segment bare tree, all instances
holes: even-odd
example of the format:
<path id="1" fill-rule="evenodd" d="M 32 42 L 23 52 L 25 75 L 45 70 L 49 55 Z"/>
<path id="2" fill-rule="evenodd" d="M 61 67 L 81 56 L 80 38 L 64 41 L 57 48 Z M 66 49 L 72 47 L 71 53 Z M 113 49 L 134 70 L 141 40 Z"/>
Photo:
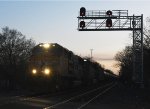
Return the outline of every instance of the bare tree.
<path id="1" fill-rule="evenodd" d="M 131 81 L 132 70 L 133 64 L 131 63 L 133 63 L 132 59 L 133 55 L 131 54 L 133 54 L 132 47 L 130 46 L 126 46 L 126 48 L 122 51 L 117 53 L 115 57 L 115 60 L 118 61 L 117 67 L 118 66 L 120 66 L 120 72 L 119 72 L 122 79 L 124 80 Z"/>
<path id="2" fill-rule="evenodd" d="M 131 46 L 127 46 L 125 49 L 120 52 L 117 53 L 115 57 L 115 60 L 118 61 L 118 64 L 116 65 L 120 66 L 120 72 L 121 76 L 125 79 L 123 80 L 130 80 L 131 82 L 133 67 L 133 61 L 132 57 L 133 55 L 133 51 Z M 150 76 L 149 70 L 150 71 L 149 67 L 150 61 L 149 62 L 150 58 L 149 60 L 150 56 L 150 18 L 147 18 L 147 22 L 145 27 L 144 28 L 144 38 L 143 42 L 144 44 L 143 48 L 144 46 L 143 52 L 144 50 L 144 74 L 145 78 L 144 76 L 145 80 L 147 80 L 145 79 L 149 80 Z"/>
<path id="3" fill-rule="evenodd" d="M 146 24 L 144 28 L 144 34 L 143 32 L 144 36 L 144 47 L 148 49 L 150 49 L 150 17 L 147 17 L 146 22 Z"/>
<path id="4" fill-rule="evenodd" d="M 27 60 L 31 53 L 31 49 L 35 46 L 35 42 L 31 39 L 26 39 L 26 37 L 20 32 L 14 29 L 10 29 L 7 27 L 3 28 L 2 27 L 2 32 L 0 34 L 0 61 L 1 71 L 0 75 L 4 75 L 6 77 L 10 79 L 13 79 L 16 75 L 17 77 L 17 73 L 20 73 L 20 75 L 24 72 L 22 71 L 26 69 L 24 68 L 23 70 L 23 65 L 24 67 L 27 61 Z M 21 71 L 23 72 L 18 72 Z"/>

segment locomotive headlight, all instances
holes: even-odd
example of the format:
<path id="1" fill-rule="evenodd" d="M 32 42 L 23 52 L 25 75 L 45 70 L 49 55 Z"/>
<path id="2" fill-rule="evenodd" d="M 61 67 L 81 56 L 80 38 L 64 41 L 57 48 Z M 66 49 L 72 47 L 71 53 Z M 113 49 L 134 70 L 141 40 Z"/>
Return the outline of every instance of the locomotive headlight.
<path id="1" fill-rule="evenodd" d="M 36 68 L 35 70 L 34 68 L 32 71 L 33 74 L 36 74 L 37 72 Z"/>
<path id="2" fill-rule="evenodd" d="M 44 46 L 43 47 L 47 49 L 50 47 L 50 44 L 46 43 L 42 45 Z"/>
<path id="3" fill-rule="evenodd" d="M 84 59 L 85 62 L 88 60 Z"/>
<path id="4" fill-rule="evenodd" d="M 44 71 L 45 75 L 49 75 L 50 73 L 50 69 L 46 68 Z"/>

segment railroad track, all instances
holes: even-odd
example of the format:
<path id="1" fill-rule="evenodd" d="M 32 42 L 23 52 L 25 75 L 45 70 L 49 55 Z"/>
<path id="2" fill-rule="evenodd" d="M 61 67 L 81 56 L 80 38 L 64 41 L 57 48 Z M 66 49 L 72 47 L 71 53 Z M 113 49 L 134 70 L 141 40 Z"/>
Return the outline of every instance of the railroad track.
<path id="1" fill-rule="evenodd" d="M 13 96 L 8 98 L 2 99 L 0 99 L 0 106 L 4 106 L 10 104 L 10 105 L 15 103 L 16 104 L 23 104 L 23 106 L 26 105 L 31 105 L 36 104 L 40 105 L 41 108 L 38 109 L 46 109 L 61 108 L 62 105 L 65 105 L 65 108 L 71 102 L 76 103 L 78 104 L 78 101 L 83 101 L 79 103 L 80 104 L 73 107 L 78 107 L 74 109 L 83 109 L 81 108 L 87 105 L 99 96 L 101 96 L 97 94 L 102 93 L 104 93 L 108 90 L 104 90 L 107 89 L 111 86 L 113 86 L 114 82 L 111 83 L 107 84 L 97 88 L 93 89 L 88 89 L 88 92 L 87 89 L 66 91 L 61 92 L 53 94 L 47 94 L 35 95 L 33 94 L 34 96 L 23 95 L 19 96 Z M 68 109 L 70 109 L 69 107 Z M 103 91 L 105 92 L 102 92 Z"/>
<path id="2" fill-rule="evenodd" d="M 22 101 L 28 101 L 33 100 L 40 97 L 48 96 L 52 97 L 53 96 L 58 96 L 66 93 L 68 92 L 64 91 L 62 92 L 55 93 L 49 94 L 43 94 L 31 93 L 27 95 L 19 95 L 15 96 L 7 97 L 0 98 L 0 106 L 12 103 L 14 103 Z"/>
<path id="3" fill-rule="evenodd" d="M 69 98 L 70 99 L 66 99 L 62 101 L 49 106 L 42 108 L 45 109 L 68 109 L 66 108 L 71 109 L 69 108 L 74 109 L 81 109 L 88 105 L 88 104 L 92 102 L 99 97 L 110 90 L 115 86 L 116 86 L 117 83 L 112 82 L 112 83 L 107 84 L 103 86 L 97 88 L 83 93 Z M 76 103 L 76 101 L 82 101 L 80 100 L 84 99 L 83 101 L 85 102 Z M 72 107 L 69 107 L 70 105 Z M 69 106 L 67 106 L 68 104 Z"/>

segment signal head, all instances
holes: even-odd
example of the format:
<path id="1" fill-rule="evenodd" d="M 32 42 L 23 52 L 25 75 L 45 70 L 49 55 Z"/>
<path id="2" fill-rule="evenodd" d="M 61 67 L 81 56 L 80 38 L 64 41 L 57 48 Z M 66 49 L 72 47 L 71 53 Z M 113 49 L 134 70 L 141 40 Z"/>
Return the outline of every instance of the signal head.
<path id="1" fill-rule="evenodd" d="M 82 21 L 80 23 L 80 28 L 84 29 L 83 28 L 85 27 L 85 23 L 86 22 Z"/>
<path id="2" fill-rule="evenodd" d="M 81 17 L 85 16 L 86 12 L 86 9 L 83 7 L 81 7 L 80 10 L 80 16 L 83 16 Z"/>
<path id="3" fill-rule="evenodd" d="M 106 22 L 106 27 L 112 27 L 112 20 L 111 19 L 107 19 Z"/>
<path id="4" fill-rule="evenodd" d="M 110 16 L 111 14 L 112 16 L 112 11 L 109 10 L 105 13 Z"/>

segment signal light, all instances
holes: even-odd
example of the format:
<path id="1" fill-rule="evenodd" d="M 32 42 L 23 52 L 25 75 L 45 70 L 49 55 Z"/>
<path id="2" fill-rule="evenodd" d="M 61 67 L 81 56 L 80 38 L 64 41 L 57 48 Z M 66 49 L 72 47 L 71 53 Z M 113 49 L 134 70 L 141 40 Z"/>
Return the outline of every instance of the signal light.
<path id="1" fill-rule="evenodd" d="M 105 13 L 110 16 L 111 14 L 112 16 L 112 11 L 109 10 Z"/>
<path id="2" fill-rule="evenodd" d="M 80 16 L 83 16 L 81 17 L 85 16 L 86 12 L 86 9 L 83 7 L 81 7 L 80 10 Z"/>
<path id="3" fill-rule="evenodd" d="M 112 20 L 111 19 L 107 19 L 106 22 L 106 27 L 112 27 Z"/>
<path id="4" fill-rule="evenodd" d="M 83 21 L 80 22 L 80 27 L 83 29 L 85 26 L 85 22 Z"/>

